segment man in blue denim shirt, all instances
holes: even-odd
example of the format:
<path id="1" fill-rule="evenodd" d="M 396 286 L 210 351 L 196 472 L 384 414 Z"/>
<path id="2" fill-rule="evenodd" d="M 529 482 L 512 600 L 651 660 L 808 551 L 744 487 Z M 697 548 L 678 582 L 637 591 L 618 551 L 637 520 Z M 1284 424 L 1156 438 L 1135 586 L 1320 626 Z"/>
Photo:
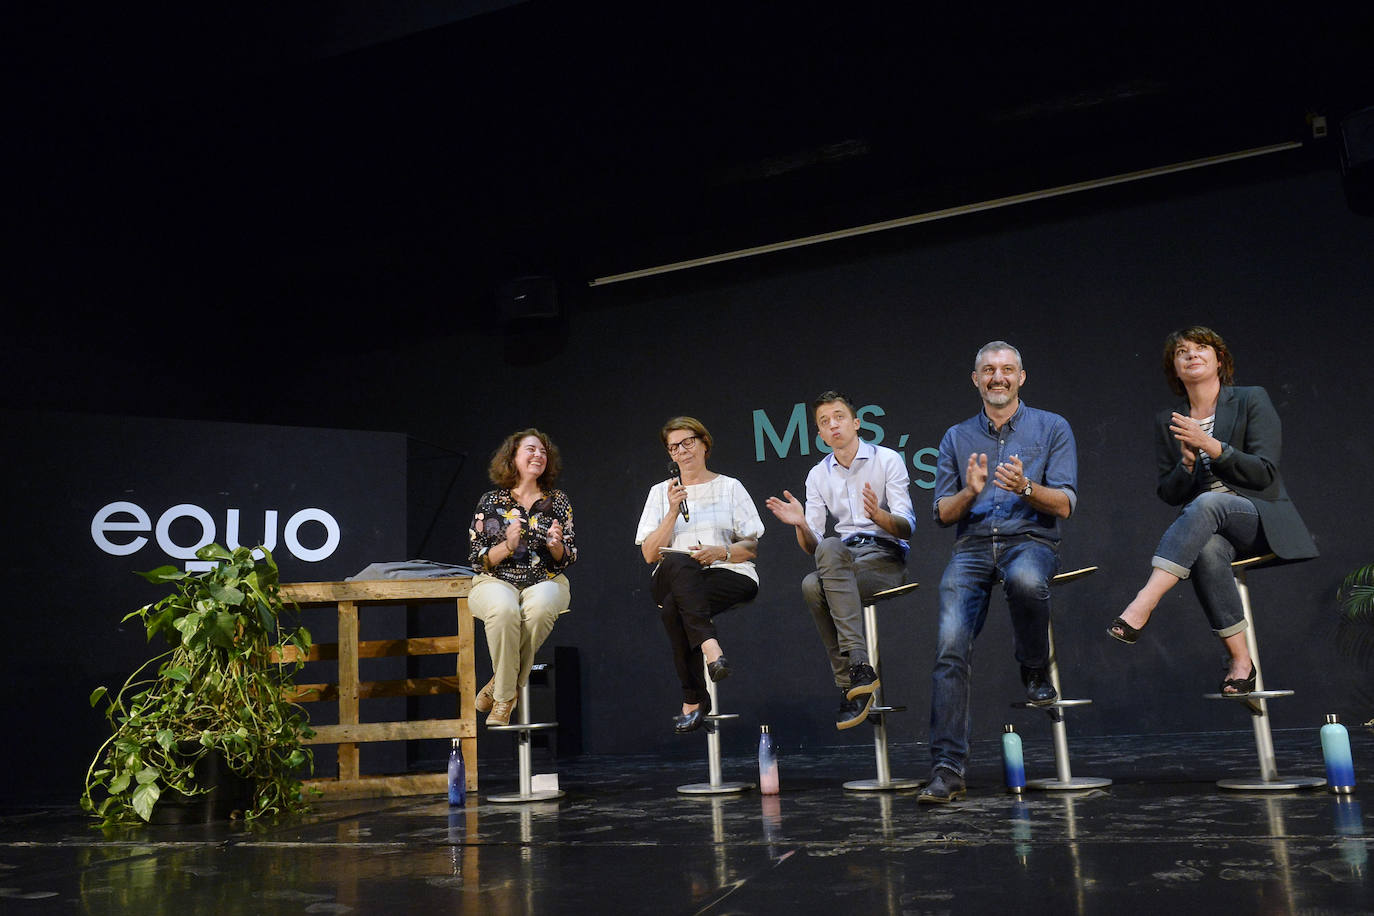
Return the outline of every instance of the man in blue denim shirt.
<path id="1" fill-rule="evenodd" d="M 933 762 L 931 781 L 918 796 L 919 802 L 949 802 L 964 795 L 964 766 L 968 751 L 970 664 L 973 642 L 985 624 L 993 586 L 1002 581 L 1012 620 L 1015 652 L 1031 704 L 1050 705 L 1058 698 L 1048 680 L 1050 592 L 1049 581 L 1059 567 L 1060 519 L 1068 518 L 1076 506 L 1076 446 L 1068 422 L 1059 415 L 1029 407 L 1020 401 L 1019 391 L 1026 378 L 1019 350 L 1000 339 L 984 345 L 977 354 L 972 379 L 984 403 L 981 413 L 947 430 L 940 445 L 933 505 L 935 519 L 942 527 L 957 524 L 955 548 L 941 580 L 937 653 L 933 671 L 930 740 Z"/>

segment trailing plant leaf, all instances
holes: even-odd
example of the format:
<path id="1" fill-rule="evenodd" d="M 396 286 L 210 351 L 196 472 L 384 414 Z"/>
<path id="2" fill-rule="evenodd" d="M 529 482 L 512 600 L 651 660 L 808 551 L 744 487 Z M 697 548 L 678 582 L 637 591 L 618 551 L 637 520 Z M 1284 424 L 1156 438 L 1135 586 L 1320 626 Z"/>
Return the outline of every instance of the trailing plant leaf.
<path id="1" fill-rule="evenodd" d="M 123 617 L 143 621 L 150 640 L 158 635 L 172 647 L 141 664 L 114 695 L 101 686 L 89 695 L 93 707 L 103 701 L 113 733 L 96 754 L 88 771 L 81 805 L 105 826 L 149 820 L 159 800 L 171 791 L 191 796 L 204 792 L 194 784 L 196 765 L 206 754 L 221 754 L 230 771 L 255 781 L 256 795 L 248 819 L 304 809 L 299 773 L 314 760 L 303 742 L 313 735 L 302 707 L 286 701 L 311 639 L 308 632 L 283 620 L 294 611 L 280 597 L 278 570 L 270 552 L 245 548 L 228 549 L 213 543 L 196 551 L 199 559 L 220 564 L 206 572 L 186 573 L 168 565 L 139 575 L 150 582 L 170 585 L 172 593 Z M 273 660 L 288 645 L 303 653 L 289 664 Z"/>

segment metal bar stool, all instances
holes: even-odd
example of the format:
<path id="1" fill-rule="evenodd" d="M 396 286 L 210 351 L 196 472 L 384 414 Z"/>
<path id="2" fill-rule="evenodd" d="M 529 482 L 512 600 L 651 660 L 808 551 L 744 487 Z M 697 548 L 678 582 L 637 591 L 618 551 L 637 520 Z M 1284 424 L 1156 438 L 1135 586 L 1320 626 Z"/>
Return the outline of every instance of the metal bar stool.
<path id="1" fill-rule="evenodd" d="M 1250 713 L 1260 767 L 1260 778 L 1230 778 L 1218 780 L 1217 785 L 1222 788 L 1240 790 L 1288 790 L 1326 786 L 1326 779 L 1318 777 L 1293 777 L 1281 778 L 1278 773 L 1267 707 L 1267 699 L 1294 695 L 1293 689 L 1267 690 L 1264 686 L 1264 677 L 1258 654 L 1256 630 L 1246 578 L 1248 569 L 1263 567 L 1277 558 L 1273 553 L 1237 560 L 1231 564 L 1245 619 L 1248 625 L 1245 631 L 1247 645 L 1257 672 L 1256 689 L 1247 695 L 1233 696 L 1221 693 L 1204 694 L 1207 699 L 1219 699 L 1242 703 Z"/>
<path id="2" fill-rule="evenodd" d="M 513 794 L 489 795 L 487 801 L 497 803 L 511 803 L 545 801 L 563 797 L 567 793 L 556 789 L 534 791 L 532 787 L 532 762 L 531 731 L 558 728 L 558 721 L 530 723 L 530 691 L 528 679 L 520 689 L 517 706 L 518 722 L 502 726 L 486 726 L 489 732 L 511 732 L 516 734 L 516 751 L 518 770 L 518 792 Z M 560 612 L 560 616 L 569 613 L 571 609 Z"/>
<path id="3" fill-rule="evenodd" d="M 709 676 L 709 671 L 706 677 L 707 690 L 713 712 L 706 716 L 704 729 L 707 733 L 707 753 L 709 781 L 705 783 L 696 783 L 681 785 L 676 788 L 679 793 L 690 795 L 720 795 L 742 793 L 754 787 L 752 783 L 742 782 L 727 782 L 722 780 L 721 754 L 719 724 L 731 720 L 739 718 L 738 714 L 714 712 L 719 709 L 717 684 Z"/>
<path id="4" fill-rule="evenodd" d="M 1041 709 L 1049 715 L 1055 752 L 1056 776 L 1052 778 L 1029 779 L 1026 784 L 1030 788 L 1045 790 L 1074 791 L 1101 788 L 1111 785 L 1112 780 L 1106 778 L 1073 776 L 1070 765 L 1067 732 L 1063 711 L 1067 708 L 1092 704 L 1091 699 L 1064 699 L 1061 687 L 1053 631 L 1052 619 L 1049 623 L 1049 677 L 1058 697 L 1054 703 L 1041 706 L 1034 706 L 1028 702 L 1012 703 L 1013 708 Z M 1098 567 L 1090 566 L 1058 574 L 1051 579 L 1051 587 L 1056 586 L 1082 578 L 1096 572 Z"/>
<path id="5" fill-rule="evenodd" d="M 908 583 L 903 585 L 881 591 L 869 597 L 863 609 L 867 649 L 871 665 L 877 673 L 880 685 L 874 693 L 869 715 L 871 719 L 875 717 L 874 740 L 877 774 L 875 779 L 854 780 L 843 783 L 845 789 L 864 791 L 883 791 L 916 788 L 924 784 L 925 780 L 914 778 L 891 778 L 885 717 L 888 713 L 904 711 L 906 706 L 885 706 L 881 698 L 881 673 L 876 608 L 878 603 L 904 595 L 918 588 L 918 583 Z"/>

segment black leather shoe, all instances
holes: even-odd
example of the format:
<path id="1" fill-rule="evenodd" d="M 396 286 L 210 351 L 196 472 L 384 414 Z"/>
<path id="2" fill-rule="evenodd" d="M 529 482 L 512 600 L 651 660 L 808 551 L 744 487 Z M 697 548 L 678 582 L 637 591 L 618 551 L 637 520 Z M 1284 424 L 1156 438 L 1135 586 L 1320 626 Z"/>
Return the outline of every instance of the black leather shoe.
<path id="1" fill-rule="evenodd" d="M 949 803 L 965 796 L 965 784 L 963 778 L 953 771 L 944 767 L 939 767 L 933 770 L 931 781 L 920 791 L 917 799 L 918 803 L 934 803 L 938 804 Z"/>
<path id="2" fill-rule="evenodd" d="M 698 704 L 697 709 L 685 714 L 678 715 L 673 717 L 673 726 L 676 734 L 686 734 L 701 728 L 710 712 L 710 702 L 708 697 Z"/>
<path id="3" fill-rule="evenodd" d="M 867 662 L 850 666 L 849 672 L 850 686 L 846 693 L 846 698 L 851 700 L 872 694 L 881 684 L 873 668 Z"/>
<path id="4" fill-rule="evenodd" d="M 718 682 L 725 679 L 731 675 L 731 669 L 728 660 L 723 654 L 714 661 L 707 663 L 707 671 L 710 678 L 713 682 Z"/>
<path id="5" fill-rule="evenodd" d="M 1049 682 L 1045 669 L 1039 668 L 1027 668 L 1023 666 L 1022 671 L 1022 677 L 1029 703 L 1034 706 L 1046 706 L 1055 702 L 1058 697 L 1056 690 Z"/>

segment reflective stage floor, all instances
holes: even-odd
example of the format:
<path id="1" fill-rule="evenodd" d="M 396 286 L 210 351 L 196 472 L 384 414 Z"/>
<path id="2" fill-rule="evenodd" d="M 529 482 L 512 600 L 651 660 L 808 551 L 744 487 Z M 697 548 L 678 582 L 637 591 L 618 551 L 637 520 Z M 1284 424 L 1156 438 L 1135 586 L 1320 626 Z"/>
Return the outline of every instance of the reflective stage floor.
<path id="1" fill-rule="evenodd" d="M 675 787 L 706 780 L 705 741 L 701 734 L 683 738 L 700 758 L 586 757 L 536 765 L 535 773 L 557 771 L 565 797 L 553 802 L 496 804 L 486 794 L 514 791 L 514 767 L 484 764 L 482 794 L 452 811 L 442 796 L 322 803 L 307 817 L 264 827 L 229 824 L 143 828 L 113 837 L 94 831 L 74 806 L 9 809 L 0 820 L 0 913 L 260 914 L 535 913 L 710 913 L 862 914 L 1055 913 L 1361 914 L 1374 912 L 1371 878 L 1374 731 L 1350 727 L 1359 787 L 1344 800 L 1324 789 L 1244 793 L 1216 787 L 1218 777 L 1258 775 L 1251 732 L 1073 740 L 1073 774 L 1112 778 L 1111 787 L 1079 792 L 1028 791 L 1020 801 L 1004 791 L 998 746 L 977 744 L 967 799 L 948 806 L 917 805 L 915 791 L 864 793 L 844 790 L 843 781 L 875 775 L 872 751 L 865 743 L 783 756 L 781 795 L 687 796 Z M 1281 776 L 1324 774 L 1316 729 L 1274 732 Z M 892 775 L 925 777 L 928 749 L 908 743 L 892 750 Z M 757 781 L 757 763 L 748 757 L 726 757 L 724 778 Z M 1054 776 L 1054 760 L 1027 748 L 1029 776 Z"/>

